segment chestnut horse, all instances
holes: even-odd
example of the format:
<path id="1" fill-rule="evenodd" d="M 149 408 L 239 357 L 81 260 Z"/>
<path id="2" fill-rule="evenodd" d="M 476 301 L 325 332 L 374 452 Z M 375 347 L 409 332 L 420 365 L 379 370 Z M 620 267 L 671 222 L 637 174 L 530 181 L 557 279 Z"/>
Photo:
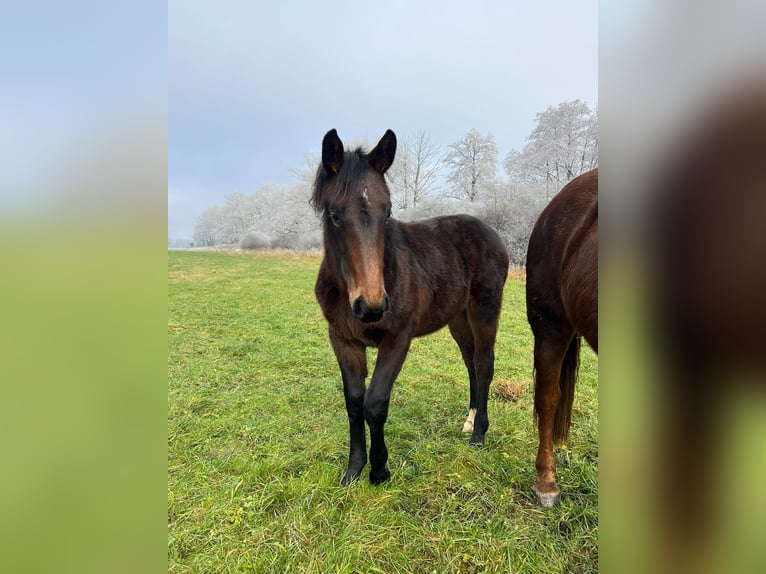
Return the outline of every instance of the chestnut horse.
<path id="1" fill-rule="evenodd" d="M 469 415 L 463 430 L 471 432 L 470 444 L 482 444 L 488 427 L 487 400 L 494 369 L 494 347 L 510 257 L 498 235 L 480 220 L 464 215 L 441 217 L 413 223 L 399 222 L 391 217 L 391 199 L 384 175 L 393 162 L 396 150 L 396 135 L 389 129 L 370 153 L 360 148 L 346 152 L 334 128 L 322 140 L 322 158 L 315 180 L 311 204 L 322 217 L 324 255 L 314 290 L 329 327 L 329 338 L 340 368 L 349 423 L 350 443 L 348 467 L 341 484 L 347 485 L 358 478 L 367 461 L 365 420 L 370 429 L 370 482 L 376 485 L 389 479 L 384 431 L 392 387 L 406 357 L 412 338 L 429 334 L 447 325 L 458 345 L 468 371 L 470 386 Z M 379 353 L 368 389 L 366 347 L 376 347 Z"/>
<path id="2" fill-rule="evenodd" d="M 733 491 L 755 509 L 753 516 L 763 515 L 765 505 L 749 495 L 753 478 L 733 472 L 726 455 L 737 441 L 728 426 L 738 415 L 739 405 L 758 404 L 766 387 L 766 171 L 766 79 L 758 73 L 743 83 L 733 82 L 699 109 L 668 149 L 650 181 L 653 188 L 645 222 L 653 316 L 650 325 L 664 382 L 658 392 L 665 410 L 658 422 L 664 439 L 658 446 L 659 466 L 665 470 L 658 483 L 663 533 L 675 552 L 689 553 L 690 558 L 719 537 L 721 524 L 730 523 L 737 537 L 753 528 L 748 520 L 719 515 L 731 503 L 729 487 L 725 487 L 724 477 L 733 475 L 739 487 Z"/>
<path id="3" fill-rule="evenodd" d="M 534 336 L 534 407 L 538 425 L 539 445 L 536 461 L 537 476 L 534 490 L 543 506 L 550 507 L 558 502 L 559 488 L 555 479 L 554 445 L 565 441 L 568 437 L 582 335 L 594 351 L 598 352 L 598 169 L 579 175 L 562 188 L 540 215 L 531 233 L 527 257 L 527 281 L 526 286 L 527 314 Z"/>

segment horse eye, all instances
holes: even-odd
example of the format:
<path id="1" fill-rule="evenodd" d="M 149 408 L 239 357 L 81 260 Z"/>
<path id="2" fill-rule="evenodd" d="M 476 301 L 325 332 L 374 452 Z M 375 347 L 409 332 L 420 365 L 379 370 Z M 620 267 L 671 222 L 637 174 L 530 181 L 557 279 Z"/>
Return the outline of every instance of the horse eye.
<path id="1" fill-rule="evenodd" d="M 332 223 L 335 227 L 340 227 L 341 223 L 341 219 L 337 212 L 333 211 L 329 211 L 329 217 Z"/>
<path id="2" fill-rule="evenodd" d="M 386 213 L 386 219 L 389 219 L 391 216 L 391 207 L 390 204 L 387 208 Z"/>

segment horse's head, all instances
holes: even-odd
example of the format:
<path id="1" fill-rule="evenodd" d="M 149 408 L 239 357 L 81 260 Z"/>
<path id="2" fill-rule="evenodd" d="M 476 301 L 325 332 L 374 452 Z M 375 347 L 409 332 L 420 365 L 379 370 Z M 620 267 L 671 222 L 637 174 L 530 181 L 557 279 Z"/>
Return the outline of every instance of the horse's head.
<path id="1" fill-rule="evenodd" d="M 316 211 L 322 214 L 326 257 L 331 258 L 337 271 L 345 282 L 352 311 L 360 321 L 367 323 L 379 322 L 390 305 L 384 282 L 384 253 L 386 228 L 391 212 L 390 194 L 383 175 L 393 162 L 396 150 L 396 136 L 391 130 L 387 131 L 372 151 L 368 153 L 360 148 L 346 152 L 334 128 L 324 136 L 322 147 L 322 161 L 317 173 L 311 202 Z"/>

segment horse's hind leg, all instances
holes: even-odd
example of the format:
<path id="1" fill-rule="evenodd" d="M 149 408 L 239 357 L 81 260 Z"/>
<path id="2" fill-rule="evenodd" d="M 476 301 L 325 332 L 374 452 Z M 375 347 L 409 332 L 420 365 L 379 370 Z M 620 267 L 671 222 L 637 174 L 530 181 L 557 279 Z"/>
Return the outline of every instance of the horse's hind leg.
<path id="1" fill-rule="evenodd" d="M 486 299 L 481 304 L 474 300 L 469 303 L 468 316 L 474 340 L 474 358 L 475 382 L 472 403 L 475 404 L 476 411 L 473 430 L 470 440 L 470 444 L 483 444 L 485 434 L 489 426 L 487 407 L 490 386 L 494 373 L 494 349 L 499 320 L 502 291 L 496 301 L 492 300 L 488 303 Z"/>
<path id="2" fill-rule="evenodd" d="M 535 378 L 534 407 L 538 425 L 539 445 L 536 460 L 537 477 L 533 489 L 543 507 L 553 507 L 558 501 L 560 491 L 555 479 L 554 436 L 554 425 L 561 395 L 560 381 L 563 364 L 574 335 L 574 331 L 554 332 L 540 329 L 535 334 L 534 360 Z"/>
<path id="3" fill-rule="evenodd" d="M 474 364 L 474 337 L 467 315 L 467 311 L 463 309 L 449 324 L 449 329 L 452 336 L 459 346 L 462 357 L 468 371 L 470 395 L 469 412 L 462 429 L 462 433 L 472 433 L 474 429 L 474 422 L 477 409 L 476 400 L 476 374 Z"/>

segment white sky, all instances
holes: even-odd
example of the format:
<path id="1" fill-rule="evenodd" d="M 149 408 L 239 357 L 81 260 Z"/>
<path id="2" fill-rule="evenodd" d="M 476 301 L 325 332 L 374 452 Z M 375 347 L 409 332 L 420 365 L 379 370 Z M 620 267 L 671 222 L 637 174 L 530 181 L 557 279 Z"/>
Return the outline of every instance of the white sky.
<path id="1" fill-rule="evenodd" d="M 401 138 L 424 128 L 443 149 L 472 128 L 495 135 L 501 161 L 511 149 L 521 148 L 533 125 L 535 114 L 554 104 L 579 98 L 594 106 L 598 101 L 598 3 L 561 1 L 391 2 L 252 2 L 248 1 L 210 2 L 171 0 L 168 6 L 168 236 L 190 238 L 197 215 L 208 205 L 220 204 L 230 191 L 251 192 L 266 182 L 289 184 L 294 179 L 289 167 L 302 164 L 305 151 L 318 151 L 325 131 L 335 127 L 344 141 L 366 139 L 373 143 L 390 127 Z"/>

